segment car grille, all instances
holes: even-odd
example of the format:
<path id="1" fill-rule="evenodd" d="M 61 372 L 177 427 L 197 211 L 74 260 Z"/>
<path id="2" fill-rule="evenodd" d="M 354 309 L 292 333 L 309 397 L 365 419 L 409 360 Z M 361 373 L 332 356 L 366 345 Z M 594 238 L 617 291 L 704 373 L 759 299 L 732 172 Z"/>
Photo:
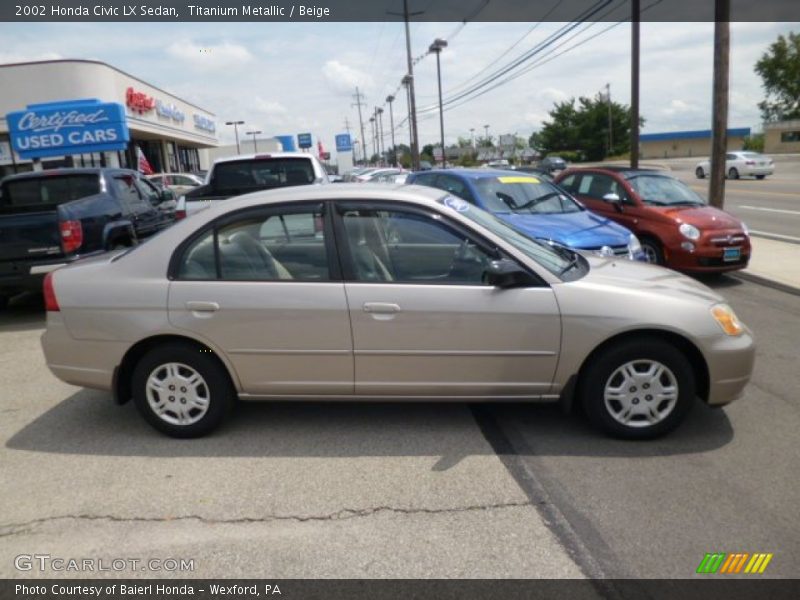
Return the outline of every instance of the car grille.
<path id="1" fill-rule="evenodd" d="M 628 257 L 628 248 L 627 244 L 622 246 L 610 246 L 614 256 L 621 256 Z M 583 249 L 594 253 L 599 253 L 602 247 L 598 246 L 598 247 L 585 248 Z"/>
<path id="2" fill-rule="evenodd" d="M 738 232 L 726 235 L 721 235 L 709 238 L 709 241 L 715 245 L 721 247 L 725 246 L 738 245 L 742 243 L 747 239 L 743 232 Z"/>

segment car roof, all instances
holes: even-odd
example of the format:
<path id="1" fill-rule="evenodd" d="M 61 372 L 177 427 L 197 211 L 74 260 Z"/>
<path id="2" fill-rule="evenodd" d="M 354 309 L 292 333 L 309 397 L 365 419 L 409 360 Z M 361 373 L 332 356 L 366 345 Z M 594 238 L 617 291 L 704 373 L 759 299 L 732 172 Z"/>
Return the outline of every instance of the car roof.
<path id="1" fill-rule="evenodd" d="M 641 174 L 669 177 L 673 177 L 670 172 L 664 169 L 641 167 L 643 168 L 632 169 L 629 167 L 617 165 L 603 165 L 601 166 L 575 167 L 570 168 L 563 173 L 567 174 L 585 172 L 605 172 L 619 175 L 627 179 Z"/>
<path id="2" fill-rule="evenodd" d="M 222 157 L 215 159 L 214 164 L 250 160 L 280 158 L 302 158 L 310 160 L 316 160 L 316 157 L 309 153 L 299 152 L 264 152 L 262 153 L 256 153 L 233 155 L 235 156 Z"/>
<path id="3" fill-rule="evenodd" d="M 495 177 L 513 177 L 515 171 L 507 169 L 481 168 L 456 168 L 452 169 L 435 169 L 423 172 L 427 174 L 445 174 L 461 176 L 465 178 L 474 179 L 478 179 Z M 531 175 L 529 172 L 525 174 Z"/>
<path id="4" fill-rule="evenodd" d="M 40 171 L 30 171 L 22 173 L 12 174 L 2 178 L 2 181 L 9 181 L 30 178 L 35 178 L 62 175 L 78 175 L 82 174 L 89 175 L 98 175 L 104 171 L 112 172 L 137 173 L 134 170 L 114 167 L 66 167 L 64 168 L 48 169 Z"/>

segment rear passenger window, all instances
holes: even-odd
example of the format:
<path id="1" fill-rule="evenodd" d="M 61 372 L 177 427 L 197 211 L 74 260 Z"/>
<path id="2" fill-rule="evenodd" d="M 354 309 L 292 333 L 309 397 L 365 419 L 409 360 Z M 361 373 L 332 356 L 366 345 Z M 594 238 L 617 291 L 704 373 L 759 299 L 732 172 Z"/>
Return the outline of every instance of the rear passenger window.
<path id="1" fill-rule="evenodd" d="M 573 192 L 575 191 L 576 176 L 574 174 L 567 177 L 560 182 L 559 185 L 568 191 Z"/>
<path id="2" fill-rule="evenodd" d="M 219 279 L 235 281 L 330 281 L 321 207 L 300 211 L 284 212 L 273 210 L 249 216 L 217 228 L 215 241 L 213 231 L 190 246 L 184 253 L 178 268 L 178 278 L 193 280 Z"/>

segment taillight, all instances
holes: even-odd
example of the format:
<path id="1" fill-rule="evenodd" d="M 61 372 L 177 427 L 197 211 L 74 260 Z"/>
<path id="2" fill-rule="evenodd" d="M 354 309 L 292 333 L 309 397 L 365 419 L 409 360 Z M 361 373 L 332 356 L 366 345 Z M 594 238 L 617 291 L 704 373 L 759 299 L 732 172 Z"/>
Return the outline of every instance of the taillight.
<path id="1" fill-rule="evenodd" d="M 176 220 L 180 220 L 186 218 L 187 214 L 185 210 L 176 210 L 175 212 L 175 216 Z"/>
<path id="2" fill-rule="evenodd" d="M 76 220 L 60 221 L 61 242 L 64 253 L 68 253 L 76 251 L 82 245 L 83 237 L 81 222 Z"/>
<path id="3" fill-rule="evenodd" d="M 53 283 L 53 277 L 54 273 L 52 272 L 46 274 L 43 285 L 43 291 L 46 311 L 61 311 L 55 294 Z"/>

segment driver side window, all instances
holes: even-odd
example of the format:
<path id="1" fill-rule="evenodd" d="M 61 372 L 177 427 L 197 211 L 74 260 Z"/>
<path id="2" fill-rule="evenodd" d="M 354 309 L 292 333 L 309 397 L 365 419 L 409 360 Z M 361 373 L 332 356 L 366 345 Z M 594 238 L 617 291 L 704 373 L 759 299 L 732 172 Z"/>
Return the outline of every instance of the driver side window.
<path id="1" fill-rule="evenodd" d="M 354 274 L 357 281 L 434 284 L 484 285 L 483 278 L 487 266 L 493 258 L 466 236 L 455 231 L 436 217 L 395 210 L 346 210 L 342 216 Z"/>

